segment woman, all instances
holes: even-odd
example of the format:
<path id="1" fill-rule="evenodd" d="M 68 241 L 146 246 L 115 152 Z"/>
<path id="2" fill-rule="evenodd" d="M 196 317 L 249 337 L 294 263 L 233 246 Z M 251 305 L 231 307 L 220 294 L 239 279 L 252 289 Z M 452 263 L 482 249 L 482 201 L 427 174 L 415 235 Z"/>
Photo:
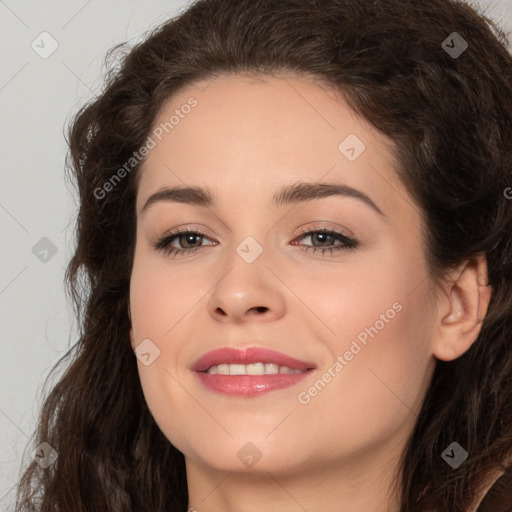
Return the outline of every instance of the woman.
<path id="1" fill-rule="evenodd" d="M 509 473 L 512 467 L 512 150 L 512 60 L 504 33 L 468 6 L 454 1 L 365 0 L 201 0 L 154 31 L 126 55 L 118 69 L 110 69 L 105 91 L 76 115 L 69 132 L 70 170 L 80 193 L 76 250 L 66 273 L 83 328 L 68 370 L 44 402 L 35 446 L 47 442 L 56 455 L 49 465 L 31 462 L 19 484 L 18 510 L 101 511 L 315 511 L 436 512 L 503 511 L 512 506 Z"/>

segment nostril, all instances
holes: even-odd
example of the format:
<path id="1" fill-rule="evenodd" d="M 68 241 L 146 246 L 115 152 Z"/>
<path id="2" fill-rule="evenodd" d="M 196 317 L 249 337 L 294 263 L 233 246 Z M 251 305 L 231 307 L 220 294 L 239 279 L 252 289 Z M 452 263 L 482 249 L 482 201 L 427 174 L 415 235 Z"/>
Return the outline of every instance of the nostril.
<path id="1" fill-rule="evenodd" d="M 263 306 L 257 306 L 259 307 L 254 307 L 249 309 L 246 314 L 250 314 L 254 315 L 264 313 L 268 310 L 268 308 Z"/>

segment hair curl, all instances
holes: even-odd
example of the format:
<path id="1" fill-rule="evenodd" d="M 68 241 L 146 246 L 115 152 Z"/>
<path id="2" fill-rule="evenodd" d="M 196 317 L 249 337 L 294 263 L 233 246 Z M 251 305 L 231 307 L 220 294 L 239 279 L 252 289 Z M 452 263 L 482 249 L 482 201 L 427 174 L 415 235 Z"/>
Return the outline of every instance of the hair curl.
<path id="1" fill-rule="evenodd" d="M 192 83 L 226 73 L 277 75 L 285 71 L 315 77 L 340 92 L 351 108 L 396 143 L 397 172 L 424 216 L 428 266 L 432 276 L 440 280 L 447 270 L 482 253 L 487 259 L 492 298 L 479 337 L 467 352 L 452 362 L 437 361 L 432 381 L 401 463 L 401 512 L 466 511 L 473 501 L 483 476 L 492 470 L 512 468 L 512 203 L 504 193 L 512 184 L 512 61 L 505 32 L 470 5 L 452 0 L 200 0 L 148 33 L 144 40 L 128 50 L 126 42 L 113 48 L 106 57 L 107 75 L 102 93 L 80 109 L 69 125 L 67 170 L 79 193 L 75 251 L 66 271 L 66 281 L 80 326 L 79 340 L 54 367 L 53 372 L 66 360 L 71 362 L 43 403 L 34 446 L 46 441 L 59 453 L 55 462 L 45 470 L 32 460 L 19 481 L 16 510 L 48 512 L 187 511 L 188 499 L 184 456 L 163 436 L 146 405 L 129 339 L 129 288 L 135 241 L 135 201 L 140 163 L 101 200 L 94 193 L 144 144 L 166 99 Z M 455 471 L 442 460 L 441 453 L 454 439 L 469 451 L 469 458 Z M 440 45 L 455 30 L 468 42 L 468 50 L 454 59 Z M 120 54 L 119 64 L 112 65 L 112 57 Z"/>

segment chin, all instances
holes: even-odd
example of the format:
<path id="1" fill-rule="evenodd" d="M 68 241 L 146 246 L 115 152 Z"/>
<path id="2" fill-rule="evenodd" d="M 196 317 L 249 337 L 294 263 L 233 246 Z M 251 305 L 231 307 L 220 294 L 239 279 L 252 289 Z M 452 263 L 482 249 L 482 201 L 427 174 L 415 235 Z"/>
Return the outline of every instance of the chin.
<path id="1" fill-rule="evenodd" d="M 187 459 L 200 461 L 201 465 L 205 465 L 219 471 L 226 472 L 249 473 L 264 473 L 269 472 L 273 474 L 289 472 L 291 468 L 301 464 L 299 458 L 295 459 L 297 451 L 284 450 L 263 438 L 261 442 L 257 440 L 250 441 L 248 435 L 243 441 L 230 438 L 224 443 L 211 439 L 209 446 L 202 445 L 195 448 L 190 445 L 182 451 Z"/>

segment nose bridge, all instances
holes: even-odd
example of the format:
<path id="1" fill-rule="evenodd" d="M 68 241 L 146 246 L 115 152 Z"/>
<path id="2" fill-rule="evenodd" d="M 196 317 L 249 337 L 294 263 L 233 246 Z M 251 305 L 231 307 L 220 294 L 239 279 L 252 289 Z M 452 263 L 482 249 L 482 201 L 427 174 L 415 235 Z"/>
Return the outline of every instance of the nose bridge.
<path id="1" fill-rule="evenodd" d="M 264 276 L 270 272 L 266 267 L 268 262 L 267 257 L 268 245 L 263 239 L 265 235 L 263 230 L 259 231 L 255 236 L 247 234 L 247 230 L 238 233 L 235 231 L 232 232 L 233 241 L 230 245 L 229 252 L 223 260 L 223 266 L 227 273 L 221 281 L 233 281 L 243 287 L 248 280 L 249 282 L 255 279 L 260 283 L 266 280 Z"/>
<path id="2" fill-rule="evenodd" d="M 228 264 L 236 264 L 240 258 L 245 264 L 250 265 L 259 260 L 265 251 L 264 247 L 269 246 L 272 226 L 277 222 L 271 214 L 269 222 L 266 218 L 270 210 L 267 204 L 262 204 L 262 201 L 254 200 L 245 200 L 237 202 L 236 206 L 231 205 L 230 211 L 226 217 L 229 221 L 225 225 L 228 244 L 233 253 L 228 255 Z M 260 214 L 254 212 L 261 212 Z"/>
<path id="3" fill-rule="evenodd" d="M 239 214 L 232 215 L 233 221 L 229 223 L 226 239 L 229 250 L 228 254 L 224 254 L 222 260 L 226 269 L 231 269 L 230 273 L 238 274 L 241 272 L 244 278 L 254 276 L 261 281 L 268 279 L 275 281 L 275 277 L 267 266 L 277 270 L 279 257 L 271 251 L 277 250 L 280 243 L 280 236 L 276 230 L 283 217 L 279 217 L 272 213 L 268 205 L 259 204 L 258 208 L 267 208 L 260 210 L 247 208 Z M 261 211 L 261 215 L 255 215 L 254 211 Z"/>

